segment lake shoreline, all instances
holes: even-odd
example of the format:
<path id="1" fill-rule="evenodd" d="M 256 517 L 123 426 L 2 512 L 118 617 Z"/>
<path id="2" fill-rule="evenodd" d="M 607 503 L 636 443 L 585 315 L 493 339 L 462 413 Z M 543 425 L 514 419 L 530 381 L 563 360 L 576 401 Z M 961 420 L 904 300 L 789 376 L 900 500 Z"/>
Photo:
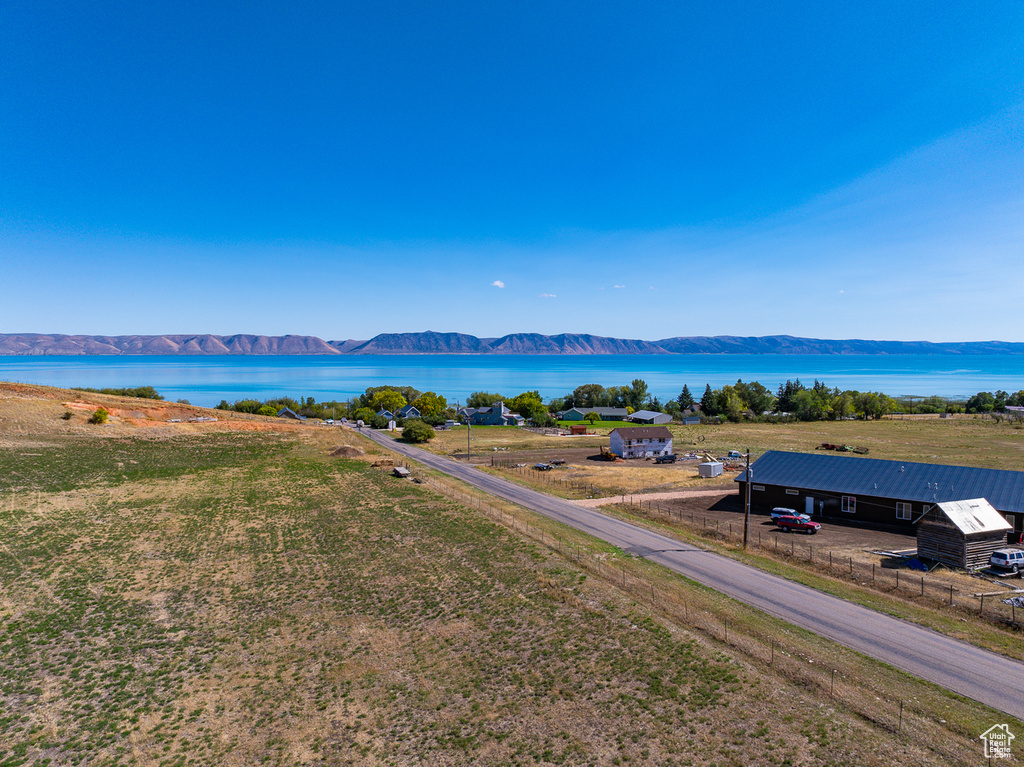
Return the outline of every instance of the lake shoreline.
<path id="1" fill-rule="evenodd" d="M 0 380 L 72 388 L 76 387 L 109 388 L 153 386 L 168 400 L 186 399 L 197 405 L 212 406 L 223 400 L 313 396 L 319 401 L 342 400 L 362 393 L 368 386 L 397 385 L 438 392 L 453 402 L 462 401 L 473 391 L 497 392 L 509 396 L 536 389 L 545 400 L 564 395 L 583 384 L 596 383 L 606 387 L 624 385 L 639 377 L 662 402 L 677 397 L 685 384 L 698 399 L 707 384 L 714 389 L 738 381 L 759 382 L 774 392 L 784 381 L 799 379 L 808 386 L 816 379 L 836 388 L 880 392 L 894 396 L 936 396 L 965 399 L 980 391 L 1017 391 L 1024 388 L 1024 359 L 1008 355 L 770 355 L 766 354 L 624 355 L 497 355 L 493 354 L 401 355 L 54 355 L 0 356 Z"/>

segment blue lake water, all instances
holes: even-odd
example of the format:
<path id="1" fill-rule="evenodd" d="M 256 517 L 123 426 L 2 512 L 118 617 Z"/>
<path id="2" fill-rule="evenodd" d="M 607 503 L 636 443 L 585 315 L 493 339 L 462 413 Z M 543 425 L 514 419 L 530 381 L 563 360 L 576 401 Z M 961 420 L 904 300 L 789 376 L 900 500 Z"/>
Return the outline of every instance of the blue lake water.
<path id="1" fill-rule="evenodd" d="M 202 407 L 245 398 L 265 399 L 280 395 L 313 397 L 318 401 L 347 399 L 371 386 L 394 384 L 439 392 L 455 403 L 475 391 L 499 392 L 511 396 L 526 390 L 538 390 L 545 399 L 566 394 L 581 384 L 628 385 L 633 378 L 644 378 L 652 394 L 664 400 L 678 396 L 685 383 L 698 399 L 708 383 L 715 389 L 738 380 L 757 381 L 774 391 L 780 383 L 797 378 L 809 386 L 816 378 L 833 387 L 899 395 L 966 397 L 979 391 L 1024 390 L 1024 356 L 870 355 L 595 355 L 591 356 L 479 355 L 390 355 L 382 356 L 0 356 L 0 380 L 66 387 L 82 386 L 96 388 L 153 385 L 167 400 L 185 399 Z"/>

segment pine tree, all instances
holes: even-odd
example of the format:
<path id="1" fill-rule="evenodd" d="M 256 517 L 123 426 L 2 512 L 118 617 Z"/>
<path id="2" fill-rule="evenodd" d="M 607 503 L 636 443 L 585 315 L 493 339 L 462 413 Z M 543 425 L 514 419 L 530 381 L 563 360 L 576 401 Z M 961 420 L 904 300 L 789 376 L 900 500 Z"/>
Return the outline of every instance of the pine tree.
<path id="1" fill-rule="evenodd" d="M 680 410 L 692 410 L 695 403 L 695 401 L 687 385 L 684 384 L 682 391 L 677 400 Z"/>
<path id="2" fill-rule="evenodd" d="M 709 384 L 706 384 L 706 388 L 704 393 L 700 402 L 701 412 L 705 415 L 710 416 L 717 415 L 716 398 Z"/>

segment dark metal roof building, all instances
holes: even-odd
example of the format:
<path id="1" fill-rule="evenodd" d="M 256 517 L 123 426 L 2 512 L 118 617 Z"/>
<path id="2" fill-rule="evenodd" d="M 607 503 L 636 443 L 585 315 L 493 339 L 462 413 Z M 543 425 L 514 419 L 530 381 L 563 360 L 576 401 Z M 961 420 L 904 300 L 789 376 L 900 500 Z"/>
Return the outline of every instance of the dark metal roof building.
<path id="1" fill-rule="evenodd" d="M 772 485 L 803 490 L 815 490 L 836 495 L 865 496 L 931 504 L 949 501 L 984 498 L 1001 512 L 1024 513 L 1024 472 L 949 465 L 918 463 L 832 455 L 768 451 L 751 466 L 752 482 L 758 485 Z M 746 482 L 745 470 L 737 478 L 737 482 Z"/>
<path id="2" fill-rule="evenodd" d="M 908 461 L 886 461 L 870 458 L 770 451 L 751 466 L 751 504 L 760 508 L 793 507 L 822 518 L 912 528 L 911 521 L 938 503 L 984 498 L 1020 533 L 1024 528 L 1024 471 L 915 463 Z M 746 471 L 738 475 L 740 498 L 746 495 Z"/>

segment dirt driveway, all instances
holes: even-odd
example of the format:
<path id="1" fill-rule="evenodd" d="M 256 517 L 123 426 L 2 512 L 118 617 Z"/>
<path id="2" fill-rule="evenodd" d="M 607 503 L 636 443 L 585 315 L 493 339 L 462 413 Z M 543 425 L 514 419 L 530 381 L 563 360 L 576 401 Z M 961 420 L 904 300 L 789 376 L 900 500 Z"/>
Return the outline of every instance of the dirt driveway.
<path id="1" fill-rule="evenodd" d="M 680 520 L 684 525 L 701 528 L 716 527 L 724 533 L 730 530 L 736 535 L 742 531 L 744 519 L 743 506 L 737 492 L 723 493 L 721 488 L 712 489 L 674 490 L 661 493 L 651 493 L 572 501 L 577 504 L 594 507 L 609 506 L 621 503 L 642 504 L 663 518 Z M 815 535 L 783 532 L 773 524 L 767 512 L 751 510 L 751 538 L 762 540 L 763 545 L 772 545 L 773 538 L 778 538 L 780 546 L 793 540 L 798 547 L 813 544 L 815 550 L 831 550 L 841 554 L 875 551 L 901 552 L 916 549 L 916 535 L 837 523 L 829 520 L 821 520 L 821 530 Z"/>

